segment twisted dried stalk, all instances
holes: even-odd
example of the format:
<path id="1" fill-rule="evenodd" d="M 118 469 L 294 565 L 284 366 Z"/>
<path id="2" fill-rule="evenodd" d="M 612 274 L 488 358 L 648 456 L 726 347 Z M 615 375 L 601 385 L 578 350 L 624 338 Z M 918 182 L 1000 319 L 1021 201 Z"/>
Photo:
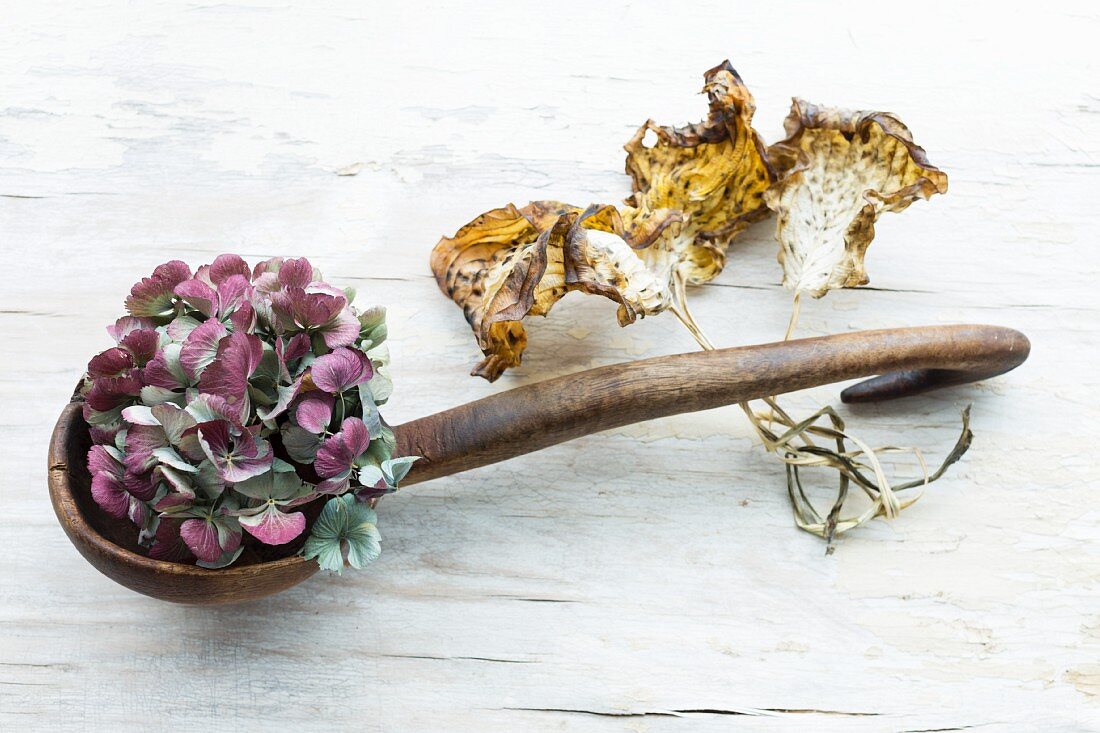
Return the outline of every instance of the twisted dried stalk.
<path id="1" fill-rule="evenodd" d="M 892 519 L 922 496 L 924 487 L 941 477 L 948 467 L 960 459 L 969 447 L 973 437 L 969 427 L 970 405 L 962 413 L 962 431 L 954 447 L 936 471 L 930 474 L 924 456 L 918 448 L 887 445 L 873 448 L 847 431 L 843 420 L 831 405 L 823 407 L 804 420 L 796 421 L 779 405 L 775 396 L 761 399 L 768 409 L 756 412 L 748 402 L 739 403 L 764 447 L 785 464 L 788 492 L 797 527 L 826 540 L 828 555 L 835 550 L 835 538 L 880 516 Z M 836 498 L 824 518 L 813 504 L 803 487 L 801 471 L 807 468 L 831 468 L 838 472 L 838 489 Z M 889 453 L 912 453 L 921 467 L 921 478 L 892 485 L 878 456 Z M 676 302 L 670 309 L 684 325 L 704 350 L 715 350 L 714 346 L 697 325 L 686 305 L 683 279 L 676 276 Z M 858 514 L 845 517 L 841 515 L 853 482 L 872 501 L 872 506 Z M 796 293 L 792 307 L 792 314 L 784 339 L 789 341 L 796 327 L 800 310 L 800 296 Z M 812 437 L 833 441 L 835 449 L 816 444 Z M 916 489 L 915 495 L 902 499 L 897 494 Z M 823 418 L 829 419 L 826 425 L 817 424 Z"/>

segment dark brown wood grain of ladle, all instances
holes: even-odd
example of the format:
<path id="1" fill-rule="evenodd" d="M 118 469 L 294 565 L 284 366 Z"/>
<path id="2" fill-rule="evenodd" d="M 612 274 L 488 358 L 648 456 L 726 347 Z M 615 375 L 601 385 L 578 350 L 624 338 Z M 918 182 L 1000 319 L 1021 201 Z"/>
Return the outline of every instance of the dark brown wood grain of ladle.
<path id="1" fill-rule="evenodd" d="M 985 325 L 960 325 L 871 331 L 653 358 L 593 369 L 506 391 L 395 427 L 399 455 L 422 456 L 402 485 L 408 485 L 491 464 L 595 432 L 664 416 L 708 409 L 869 375 L 880 375 L 843 390 L 841 399 L 850 403 L 891 399 L 987 378 L 1012 370 L 1027 358 L 1031 345 L 1024 335 L 1012 329 Z M 162 600 L 191 604 L 219 604 L 254 600 L 289 588 L 316 573 L 317 563 L 296 556 L 215 570 L 150 559 L 112 533 L 90 495 L 86 455 L 91 440 L 78 401 L 65 407 L 54 430 L 49 450 L 49 490 L 56 515 L 78 551 L 101 572 L 128 588 Z"/>

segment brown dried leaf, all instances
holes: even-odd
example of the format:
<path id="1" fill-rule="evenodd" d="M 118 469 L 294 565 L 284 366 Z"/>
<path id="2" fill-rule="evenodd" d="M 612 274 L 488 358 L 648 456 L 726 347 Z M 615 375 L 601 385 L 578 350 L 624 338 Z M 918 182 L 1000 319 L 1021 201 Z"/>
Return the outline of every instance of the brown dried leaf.
<path id="1" fill-rule="evenodd" d="M 705 73 L 704 92 L 708 95 L 710 110 L 707 120 L 681 128 L 661 126 L 649 119 L 624 147 L 627 152 L 626 170 L 632 179 L 633 193 L 621 215 L 628 232 L 652 226 L 651 221 L 670 209 L 682 212 L 683 226 L 668 228 L 641 256 L 662 279 L 671 267 L 689 284 L 701 284 L 714 278 L 722 270 L 729 241 L 752 222 L 768 215 L 763 196 L 773 179 L 763 142 L 751 125 L 755 109 L 754 99 L 728 60 Z M 651 131 L 656 137 L 656 144 L 647 147 L 644 140 Z"/>
<path id="2" fill-rule="evenodd" d="M 638 256 L 633 247 L 645 247 L 679 215 L 675 211 L 656 216 L 632 234 L 625 231 L 618 211 L 612 206 L 591 206 L 585 210 L 555 201 L 537 201 L 519 209 L 512 205 L 483 214 L 451 236 L 442 238 L 433 251 L 430 264 L 441 289 L 462 308 L 486 357 L 470 373 L 493 381 L 508 368 L 519 365 L 527 339 L 521 320 L 528 315 L 546 315 L 560 298 L 573 289 L 604 296 L 619 303 L 618 320 L 621 326 L 633 322 L 637 317 L 659 312 L 669 306 L 672 297 L 667 283 L 659 281 Z M 635 240 L 635 235 L 650 239 Z"/>
<path id="3" fill-rule="evenodd" d="M 785 124 L 787 138 L 769 148 L 768 155 L 779 179 L 766 195 L 768 205 L 777 213 L 777 237 L 781 246 L 778 258 L 784 270 L 784 286 L 820 298 L 830 289 L 863 285 L 870 281 L 864 268 L 864 255 L 874 236 L 874 223 L 881 211 L 902 211 L 914 201 L 947 191 L 947 175 L 929 163 L 923 149 L 914 143 L 911 133 L 897 117 L 887 113 L 823 108 L 795 98 Z"/>
<path id="4" fill-rule="evenodd" d="M 762 141 L 751 126 L 755 106 L 751 95 L 728 61 L 706 72 L 704 90 L 709 96 L 710 112 L 706 121 L 680 128 L 665 127 L 648 120 L 625 147 L 634 192 L 621 209 L 592 205 L 587 210 L 553 201 L 534 202 L 519 210 L 512 206 L 487 212 L 438 243 L 432 255 L 432 269 L 442 290 L 462 307 L 486 357 L 472 372 L 493 381 L 507 368 L 518 365 L 527 340 L 521 320 L 528 315 L 545 315 L 566 292 L 575 290 L 602 295 L 619 303 L 618 320 L 623 326 L 642 316 L 672 309 L 702 343 L 707 343 L 685 306 L 684 285 L 708 282 L 722 270 L 729 241 L 751 222 L 768 214 L 762 197 L 773 180 Z M 643 144 L 649 131 L 657 137 L 653 147 Z"/>

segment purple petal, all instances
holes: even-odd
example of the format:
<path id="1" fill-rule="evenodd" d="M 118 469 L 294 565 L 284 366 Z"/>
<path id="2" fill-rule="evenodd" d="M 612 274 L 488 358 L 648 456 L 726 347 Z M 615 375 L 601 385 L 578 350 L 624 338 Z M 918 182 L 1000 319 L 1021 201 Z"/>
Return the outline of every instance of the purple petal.
<path id="1" fill-rule="evenodd" d="M 106 472 L 94 474 L 91 484 L 91 494 L 96 503 L 106 512 L 112 516 L 121 518 L 127 514 L 130 502 L 130 496 L 126 491 L 121 481 Z"/>
<path id="2" fill-rule="evenodd" d="M 158 352 L 142 371 L 142 376 L 146 384 L 168 390 L 177 390 L 189 386 L 180 382 L 181 377 L 169 362 L 168 348 Z"/>
<path id="3" fill-rule="evenodd" d="M 323 478 L 330 478 L 338 476 L 351 468 L 354 462 L 369 446 L 370 436 L 366 425 L 358 418 L 346 418 L 341 427 L 341 431 L 325 440 L 318 450 L 314 466 L 319 476 Z"/>
<path id="4" fill-rule="evenodd" d="M 301 512 L 283 513 L 275 504 L 268 504 L 267 508 L 257 515 L 240 517 L 240 523 L 245 530 L 265 544 L 270 545 L 281 545 L 291 541 L 300 535 L 304 531 L 306 523 L 306 516 Z"/>
<path id="5" fill-rule="evenodd" d="M 123 477 L 123 484 L 128 493 L 132 496 L 143 501 L 149 501 L 155 496 L 157 489 L 157 481 L 150 472 L 138 473 L 140 472 L 132 472 L 128 468 Z"/>
<path id="6" fill-rule="evenodd" d="M 219 476 L 228 483 L 235 483 L 263 473 L 270 469 L 274 459 L 270 444 L 265 440 L 247 433 L 234 440 L 229 437 L 228 426 L 225 422 L 201 423 L 198 428 L 198 437 L 203 450 L 214 466 Z"/>
<path id="7" fill-rule="evenodd" d="M 272 308 L 282 329 L 286 331 L 296 331 L 323 326 L 334 320 L 346 304 L 346 298 L 324 293 L 307 293 L 301 288 L 294 287 L 275 293 L 271 296 Z"/>
<path id="8" fill-rule="evenodd" d="M 287 362 L 298 359 L 306 355 L 310 351 L 311 347 L 309 336 L 304 333 L 297 333 L 286 344 L 283 356 L 284 362 Z"/>
<path id="9" fill-rule="evenodd" d="M 139 329 L 149 328 L 153 328 L 157 325 L 152 319 L 129 316 L 125 316 L 116 320 L 115 324 L 107 327 L 107 331 L 112 338 L 118 343 L 128 334 L 132 331 Z"/>
<path id="10" fill-rule="evenodd" d="M 142 385 L 141 380 L 132 374 L 113 378 L 107 377 L 96 378 L 85 398 L 87 405 L 95 410 L 103 412 L 109 411 L 134 400 L 139 396 Z"/>
<path id="11" fill-rule="evenodd" d="M 181 522 L 177 520 L 162 518 L 158 526 L 153 545 L 149 551 L 149 556 L 158 560 L 173 562 L 184 562 L 193 558 L 192 554 L 180 535 Z"/>
<path id="12" fill-rule="evenodd" d="M 144 502 L 131 497 L 127 514 L 132 523 L 139 526 L 143 525 L 148 517 L 148 509 Z"/>
<path id="13" fill-rule="evenodd" d="M 100 473 L 105 473 L 117 479 L 121 479 L 123 475 L 123 466 L 105 446 L 101 445 L 93 445 L 88 452 L 87 462 L 89 473 L 93 476 Z"/>
<path id="14" fill-rule="evenodd" d="M 182 493 L 168 493 L 154 505 L 154 509 L 159 512 L 166 512 L 174 508 L 182 508 L 189 507 L 193 504 L 195 497 Z"/>
<path id="15" fill-rule="evenodd" d="M 350 346 L 358 339 L 360 332 L 360 322 L 348 308 L 343 308 L 334 321 L 324 327 L 323 334 L 326 345 L 333 349 L 343 346 Z"/>
<path id="16" fill-rule="evenodd" d="M 199 385 L 200 392 L 218 395 L 225 398 L 229 405 L 240 412 L 242 422 L 247 416 L 249 405 L 247 398 L 248 380 L 256 369 L 262 357 L 263 347 L 259 337 L 239 331 L 235 332 L 221 340 L 215 359 L 202 373 Z"/>
<path id="17" fill-rule="evenodd" d="M 200 560 L 206 562 L 213 562 L 221 556 L 222 550 L 218 537 L 217 529 L 214 524 L 204 519 L 196 519 L 185 520 L 180 527 L 180 536 L 194 555 Z"/>
<path id="18" fill-rule="evenodd" d="M 335 399 L 333 395 L 325 392 L 312 391 L 302 397 L 297 406 L 295 414 L 295 419 L 299 426 L 312 433 L 317 434 L 323 433 L 332 419 L 333 409 Z"/>
<path id="19" fill-rule="evenodd" d="M 131 425 L 127 431 L 125 446 L 125 465 L 129 471 L 136 473 L 142 473 L 151 469 L 156 465 L 156 460 L 152 454 L 154 450 L 169 445 L 161 426 Z"/>
<path id="20" fill-rule="evenodd" d="M 219 320 L 211 319 L 204 322 L 192 331 L 183 344 L 180 353 L 180 361 L 187 374 L 193 379 L 198 378 L 201 373 L 214 359 L 217 353 L 220 341 L 228 335 L 228 330 Z"/>
<path id="21" fill-rule="evenodd" d="M 173 306 L 174 290 L 177 285 L 191 276 L 190 270 L 186 264 L 179 261 L 171 261 L 157 267 L 151 277 L 144 278 L 133 286 L 125 304 L 128 311 L 131 315 L 139 317 L 161 317 L 171 313 Z"/>
<path id="22" fill-rule="evenodd" d="M 297 259 L 288 259 L 283 261 L 278 271 L 279 282 L 285 287 L 307 288 L 313 280 L 313 267 L 305 257 Z"/>
<path id="23" fill-rule="evenodd" d="M 220 317 L 224 317 L 234 311 L 251 296 L 252 287 L 248 277 L 237 274 L 233 274 L 218 284 L 217 289 L 217 310 Z"/>
<path id="24" fill-rule="evenodd" d="M 282 289 L 282 286 L 278 279 L 277 273 L 273 272 L 262 272 L 258 274 L 254 271 L 253 280 L 253 287 L 255 292 L 269 295 Z"/>
<path id="25" fill-rule="evenodd" d="M 136 367 L 134 356 L 126 349 L 119 347 L 112 347 L 95 356 L 89 361 L 87 369 L 89 376 L 97 378 L 104 377 L 120 377 Z"/>
<path id="26" fill-rule="evenodd" d="M 114 446 L 116 437 L 121 428 L 118 422 L 113 426 L 101 426 L 89 425 L 89 431 L 93 444 Z M 87 420 L 86 412 L 85 416 Z"/>
<path id="27" fill-rule="evenodd" d="M 215 291 L 210 285 L 196 278 L 188 280 L 177 285 L 174 290 L 175 294 L 191 307 L 208 317 L 214 316 L 217 298 Z"/>
<path id="28" fill-rule="evenodd" d="M 231 254 L 222 254 L 216 258 L 209 268 L 209 278 L 217 286 L 236 274 L 250 280 L 251 270 L 247 264 L 239 255 Z"/>
<path id="29" fill-rule="evenodd" d="M 321 356 L 314 361 L 311 370 L 313 380 L 317 387 L 333 395 L 369 380 L 374 372 L 370 360 L 363 352 L 356 349 L 341 347 L 328 354 Z M 358 330 L 358 320 L 356 326 Z"/>
<path id="30" fill-rule="evenodd" d="M 197 422 L 191 414 L 171 403 L 150 407 L 151 414 L 156 418 L 163 430 L 167 441 L 173 446 L 177 447 L 184 457 L 193 461 L 201 461 L 204 455 L 198 440 L 196 433 Z"/>
<path id="31" fill-rule="evenodd" d="M 223 421 L 211 421 L 199 423 L 197 432 L 205 453 L 213 460 L 213 456 L 225 456 L 232 453 L 232 441 L 229 422 Z"/>
<path id="32" fill-rule="evenodd" d="M 232 313 L 229 320 L 235 330 L 250 333 L 254 332 L 257 324 L 257 314 L 255 309 L 250 302 L 242 302 Z"/>
<path id="33" fill-rule="evenodd" d="M 283 257 L 273 257 L 258 263 L 252 270 L 252 279 L 254 282 L 266 274 L 276 274 L 283 260 Z"/>
<path id="34" fill-rule="evenodd" d="M 240 415 L 229 405 L 225 399 L 219 396 L 210 394 L 200 394 L 187 404 L 186 411 L 201 423 L 223 420 L 235 427 L 240 427 Z"/>
<path id="35" fill-rule="evenodd" d="M 143 366 L 153 358 L 157 352 L 160 336 L 156 330 L 147 328 L 134 330 L 126 334 L 120 342 L 120 346 L 128 351 L 134 356 L 137 366 Z"/>
<path id="36" fill-rule="evenodd" d="M 325 479 L 316 486 L 316 490 L 318 494 L 335 495 L 342 494 L 347 491 L 350 486 L 349 476 L 346 472 L 344 475 L 331 478 Z"/>

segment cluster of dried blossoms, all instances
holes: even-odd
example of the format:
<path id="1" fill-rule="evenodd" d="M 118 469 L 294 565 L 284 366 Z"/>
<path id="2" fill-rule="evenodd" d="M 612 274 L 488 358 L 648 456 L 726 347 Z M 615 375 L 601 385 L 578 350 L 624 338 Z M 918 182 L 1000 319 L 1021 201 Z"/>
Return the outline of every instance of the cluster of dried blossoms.
<path id="1" fill-rule="evenodd" d="M 88 453 L 92 497 L 107 514 L 134 522 L 140 542 L 154 558 L 217 568 L 230 565 L 249 549 L 262 556 L 264 545 L 289 553 L 297 549 L 327 569 L 339 571 L 346 561 L 358 568 L 377 557 L 381 547 L 371 500 L 396 489 L 414 459 L 394 456 L 395 438 L 377 411 L 393 391 L 387 368 L 385 312 L 377 307 L 359 314 L 350 304 L 355 294 L 329 286 L 306 259 L 270 259 L 250 268 L 241 257 L 227 254 L 193 272 L 182 261 L 168 261 L 135 285 L 125 303 L 128 313 L 107 330 L 118 344 L 91 359 L 81 391 L 94 445 Z M 307 537 L 306 504 L 325 502 Z"/>
<path id="2" fill-rule="evenodd" d="M 685 286 L 706 283 L 722 272 L 731 240 L 751 223 L 775 213 L 784 285 L 796 293 L 792 329 L 801 293 L 822 297 L 831 289 L 867 284 L 863 260 L 880 212 L 904 210 L 911 202 L 947 191 L 947 175 L 930 164 L 904 124 L 891 114 L 823 108 L 796 98 L 785 124 L 787 138 L 768 147 L 751 126 L 756 104 L 740 77 L 728 61 L 706 72 L 704 90 L 711 106 L 706 121 L 680 128 L 661 126 L 648 120 L 625 146 L 633 193 L 622 205 L 574 206 L 555 201 L 540 201 L 488 211 L 437 244 L 430 262 L 440 288 L 462 308 L 485 358 L 471 372 L 491 381 L 519 363 L 528 340 L 522 321 L 528 315 L 546 315 L 560 298 L 573 289 L 616 300 L 620 325 L 668 310 L 681 320 L 704 349 L 714 348 L 688 310 Z M 788 465 L 788 486 L 799 526 L 829 539 L 880 514 L 891 516 L 906 505 L 893 492 L 923 485 L 943 472 L 892 489 L 871 449 L 849 435 L 835 413 L 826 408 L 805 421 L 794 421 L 770 398 L 764 414 L 743 406 L 764 444 Z M 836 468 L 842 478 L 836 503 L 823 519 L 803 493 L 799 471 L 812 465 Z M 872 498 L 873 508 L 850 521 L 838 517 L 851 482 Z M 970 441 L 966 426 L 947 464 L 958 458 Z M 838 445 L 836 451 L 814 445 L 815 435 Z"/>

